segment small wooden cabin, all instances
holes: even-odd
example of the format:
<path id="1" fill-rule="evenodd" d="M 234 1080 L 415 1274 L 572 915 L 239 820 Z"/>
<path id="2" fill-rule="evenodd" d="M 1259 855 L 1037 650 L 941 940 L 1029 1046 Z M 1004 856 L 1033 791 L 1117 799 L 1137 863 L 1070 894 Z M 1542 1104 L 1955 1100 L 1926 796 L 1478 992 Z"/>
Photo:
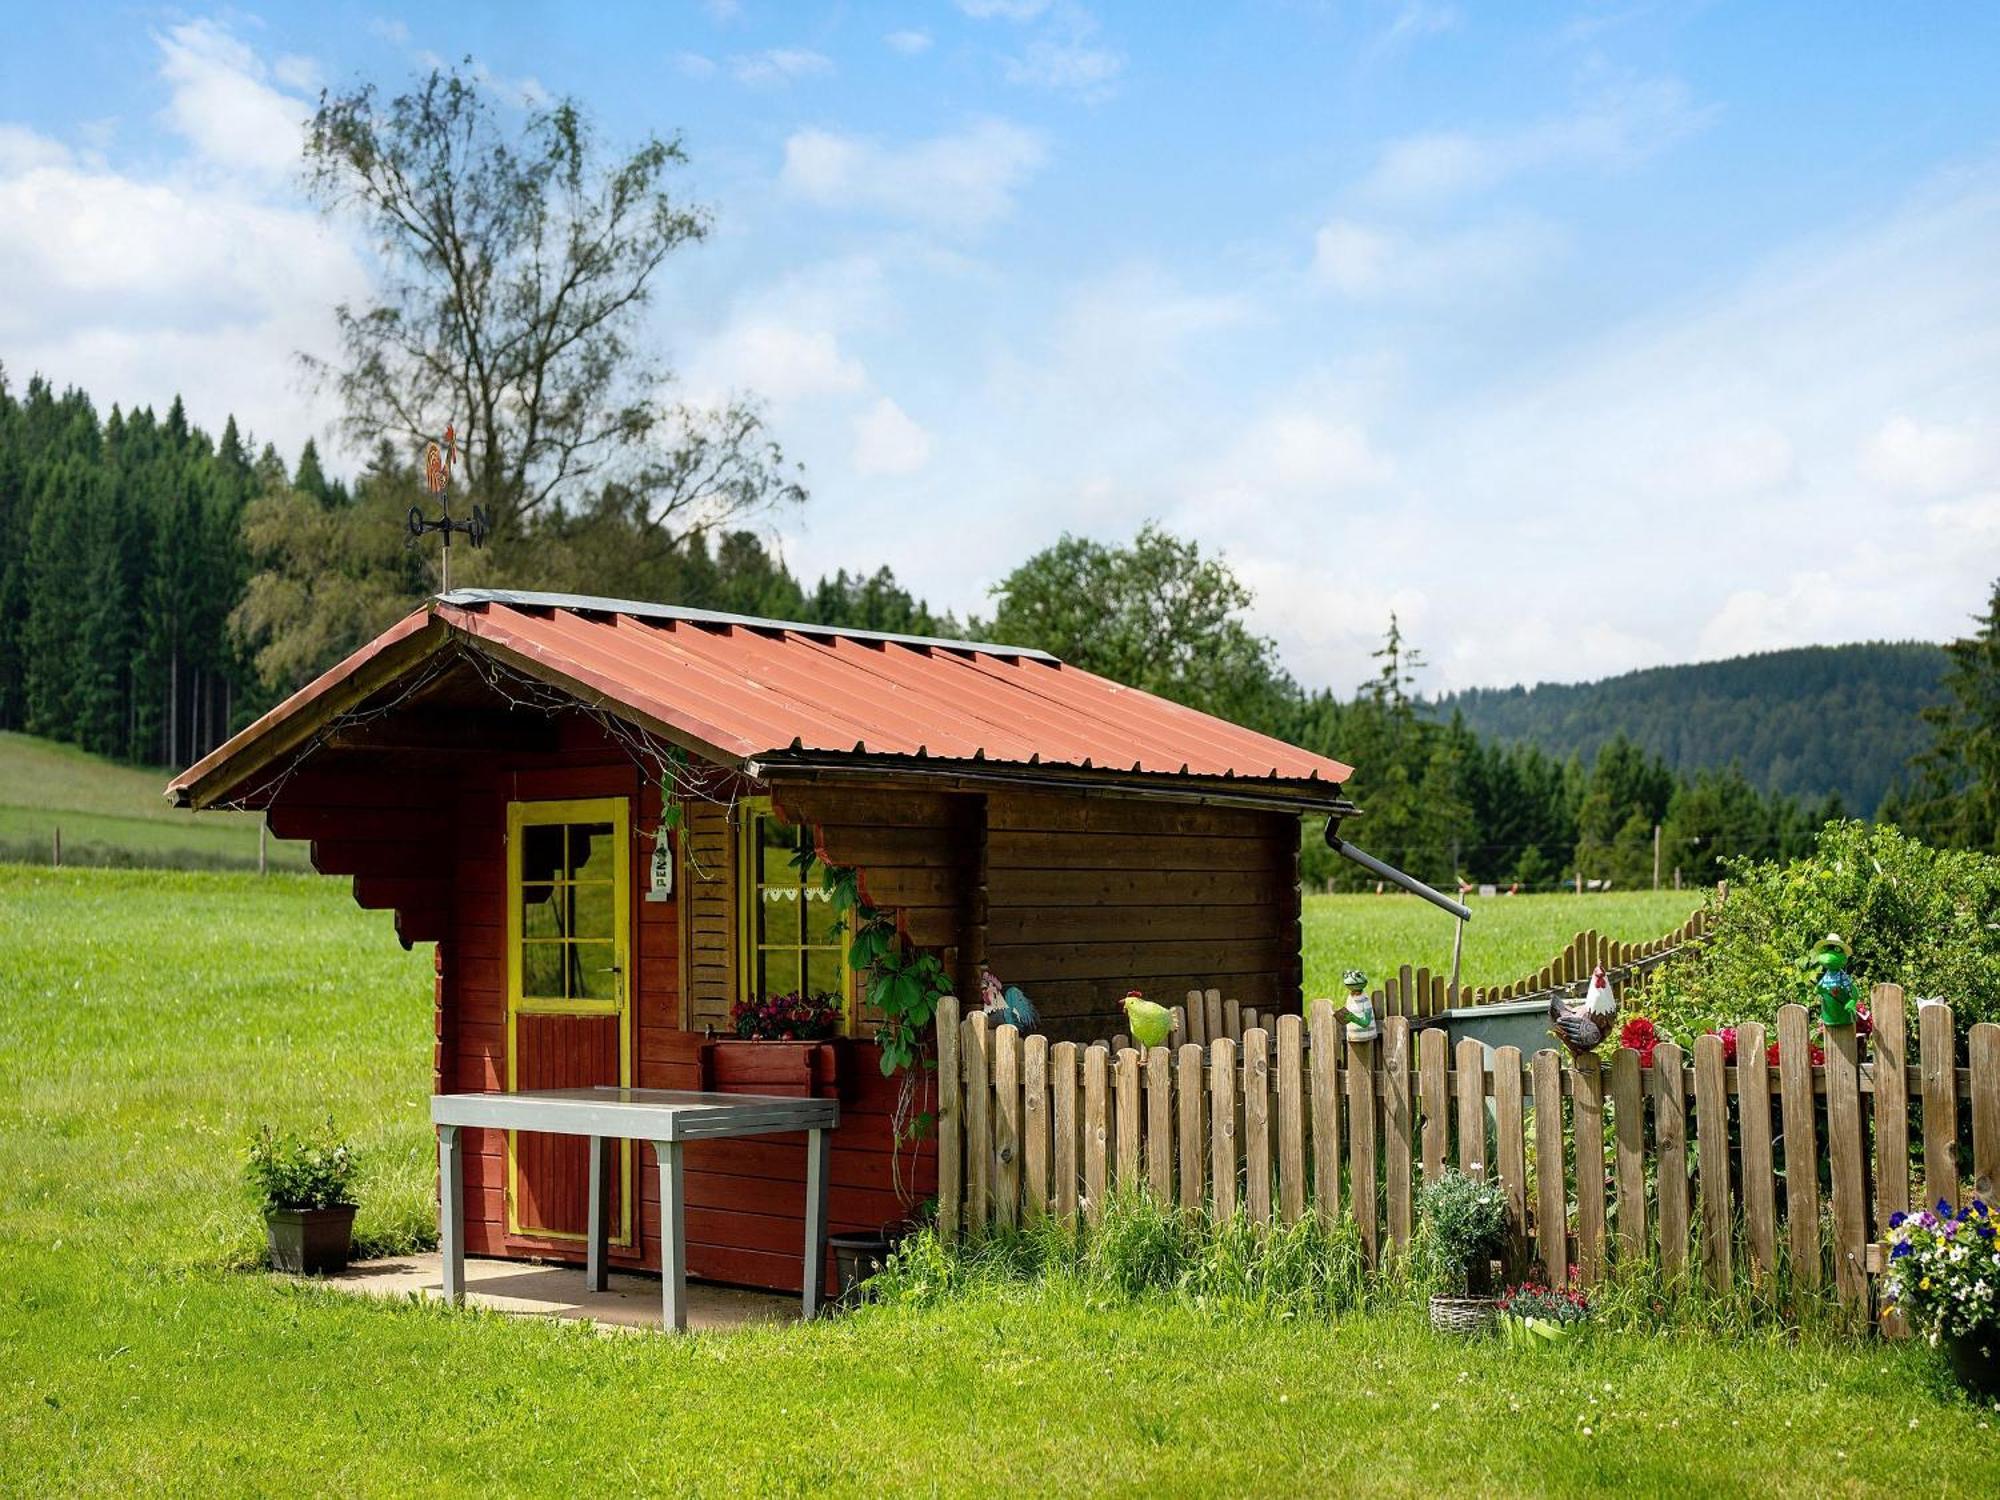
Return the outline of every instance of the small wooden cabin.
<path id="1" fill-rule="evenodd" d="M 265 715 L 171 783 L 179 806 L 262 809 L 277 836 L 310 840 L 315 868 L 351 878 L 360 905 L 392 912 L 400 941 L 436 945 L 434 1090 L 447 1092 L 625 1083 L 645 1087 L 718 1087 L 717 1044 L 738 998 L 804 990 L 840 995 L 847 1036 L 810 1056 L 731 1052 L 728 1074 L 760 1092 L 837 1091 L 843 1111 L 834 1139 L 831 1218 L 834 1231 L 870 1231 L 900 1219 L 935 1186 L 935 1158 L 921 1146 L 897 1148 L 890 1117 L 901 1085 L 884 1077 L 825 894 L 798 854 L 857 869 L 865 900 L 894 914 L 907 942 L 938 953 L 962 996 L 978 997 L 983 970 L 1028 993 L 1052 1038 L 1093 1039 L 1121 1029 L 1120 998 L 1134 987 L 1171 1001 L 1212 984 L 1267 1012 L 1300 1005 L 1299 817 L 1343 813 L 1346 766 L 1019 648 L 787 623 L 580 596 L 464 590 L 431 601 Z M 796 1290 L 803 1147 L 780 1138 L 691 1145 L 687 1159 L 689 1271 L 714 1281 Z M 465 1181 L 468 1250 L 495 1257 L 581 1259 L 587 1170 L 582 1140 L 487 1132 L 473 1141 Z M 657 1269 L 657 1187 L 648 1147 L 626 1147 L 613 1227 L 612 1264 Z"/>

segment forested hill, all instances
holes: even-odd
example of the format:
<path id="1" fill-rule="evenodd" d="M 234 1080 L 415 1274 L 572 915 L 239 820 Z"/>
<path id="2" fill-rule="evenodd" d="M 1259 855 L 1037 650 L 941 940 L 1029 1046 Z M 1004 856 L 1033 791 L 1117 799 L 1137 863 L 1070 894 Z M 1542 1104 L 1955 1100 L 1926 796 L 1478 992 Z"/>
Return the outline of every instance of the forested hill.
<path id="1" fill-rule="evenodd" d="M 1761 790 L 1815 799 L 1837 792 L 1850 812 L 1868 814 L 1931 734 L 1918 712 L 1941 699 L 1946 655 L 1937 645 L 1911 642 L 1857 644 L 1776 651 L 1722 661 L 1642 670 L 1591 683 L 1467 690 L 1427 705 L 1427 712 L 1446 720 L 1456 709 L 1479 735 L 1534 744 L 1561 758 L 1575 750 L 1588 763 L 1600 746 L 1620 732 L 1682 774 L 1737 763 L 1747 779 Z"/>

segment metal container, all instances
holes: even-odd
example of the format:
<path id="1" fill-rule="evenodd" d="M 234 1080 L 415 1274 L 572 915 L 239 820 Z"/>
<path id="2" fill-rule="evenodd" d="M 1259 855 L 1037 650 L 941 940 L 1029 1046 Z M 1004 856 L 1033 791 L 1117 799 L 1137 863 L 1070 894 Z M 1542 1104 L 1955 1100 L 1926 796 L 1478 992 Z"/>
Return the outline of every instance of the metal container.
<path id="1" fill-rule="evenodd" d="M 1497 1048 L 1510 1045 L 1518 1048 L 1526 1059 L 1542 1049 L 1559 1046 L 1548 1019 L 1548 1002 L 1546 996 L 1539 999 L 1512 1001 L 1451 1009 L 1441 1014 L 1454 1054 L 1460 1041 L 1469 1037 L 1481 1042 L 1488 1063 Z"/>

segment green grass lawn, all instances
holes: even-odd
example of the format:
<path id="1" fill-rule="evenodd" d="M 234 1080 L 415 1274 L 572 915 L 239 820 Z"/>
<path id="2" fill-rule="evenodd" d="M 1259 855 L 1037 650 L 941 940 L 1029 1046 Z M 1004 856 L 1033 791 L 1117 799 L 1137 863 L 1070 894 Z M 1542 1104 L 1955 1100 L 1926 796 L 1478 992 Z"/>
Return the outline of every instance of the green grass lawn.
<path id="1" fill-rule="evenodd" d="M 171 773 L 115 764 L 71 746 L 16 733 L 0 731 L 0 858 L 41 863 L 51 860 L 54 831 L 61 829 L 65 864 L 217 869 L 257 867 L 259 815 L 224 812 L 195 813 L 171 807 L 162 793 Z M 309 867 L 304 844 L 270 839 L 266 856 L 272 869 L 304 871 Z"/>
<path id="2" fill-rule="evenodd" d="M 241 1271 L 260 1234 L 237 1180 L 243 1138 L 255 1122 L 303 1123 L 330 1113 L 360 1142 L 367 1170 L 361 1232 L 379 1246 L 405 1242 L 431 1225 L 428 953 L 398 950 L 386 915 L 355 910 L 340 884 L 306 879 L 0 867 L 0 1493 L 458 1494 L 617 1489 L 695 1494 L 1075 1492 L 1129 1494 L 1349 1493 L 1989 1494 L 2000 1492 L 1999 1420 L 1950 1393 L 1935 1354 L 1921 1346 L 1605 1335 L 1537 1357 L 1437 1341 L 1408 1314 L 1285 1323 L 1167 1307 L 1094 1306 L 1060 1293 L 988 1293 L 935 1310 L 882 1307 L 818 1325 L 673 1341 L 349 1299 Z"/>
<path id="3" fill-rule="evenodd" d="M 1466 926 L 1461 974 L 1467 984 L 1499 985 L 1539 970 L 1579 931 L 1593 928 L 1617 940 L 1635 942 L 1653 939 L 1683 924 L 1705 897 L 1702 891 L 1662 891 L 1471 898 L 1472 919 Z M 1307 895 L 1302 923 L 1305 985 L 1308 996 L 1337 995 L 1344 970 L 1360 967 L 1378 984 L 1404 962 L 1449 975 L 1455 919 L 1411 895 Z"/>

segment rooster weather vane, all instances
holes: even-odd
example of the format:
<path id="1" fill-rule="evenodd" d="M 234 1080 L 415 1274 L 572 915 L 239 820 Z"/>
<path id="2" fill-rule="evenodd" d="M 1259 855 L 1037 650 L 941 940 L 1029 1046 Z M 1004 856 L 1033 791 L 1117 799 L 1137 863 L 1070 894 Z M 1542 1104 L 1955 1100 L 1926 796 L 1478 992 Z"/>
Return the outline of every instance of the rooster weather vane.
<path id="1" fill-rule="evenodd" d="M 433 521 L 425 517 L 421 506 L 412 506 L 408 514 L 407 527 L 410 544 L 429 532 L 441 533 L 440 593 L 450 593 L 449 566 L 453 532 L 464 534 L 475 549 L 482 545 L 489 531 L 488 519 L 484 507 L 473 505 L 469 519 L 455 520 L 450 513 L 448 489 L 451 473 L 458 460 L 454 425 L 448 424 L 444 432 L 442 448 L 436 440 L 427 444 L 425 459 L 425 482 L 430 493 L 439 498 L 443 508 L 439 518 Z"/>

